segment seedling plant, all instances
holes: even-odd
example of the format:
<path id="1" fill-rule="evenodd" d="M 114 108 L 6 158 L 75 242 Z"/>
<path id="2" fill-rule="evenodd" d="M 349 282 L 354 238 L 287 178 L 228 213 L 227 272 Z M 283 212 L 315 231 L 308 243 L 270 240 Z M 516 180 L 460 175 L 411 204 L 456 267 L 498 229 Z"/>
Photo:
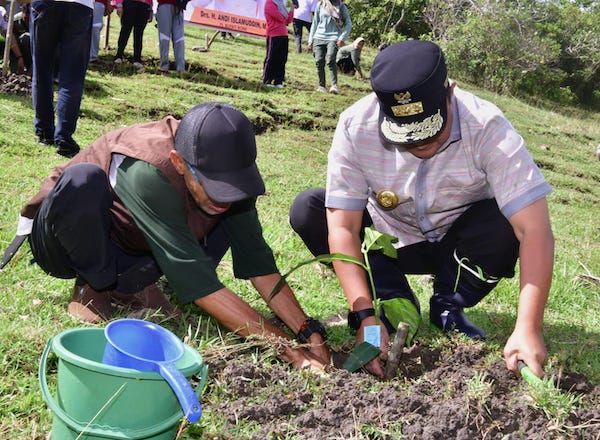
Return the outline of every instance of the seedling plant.
<path id="1" fill-rule="evenodd" d="M 314 263 L 331 263 L 335 261 L 339 261 L 356 264 L 363 268 L 367 274 L 372 293 L 376 324 L 365 328 L 365 340 L 355 347 L 344 364 L 344 368 L 351 372 L 358 370 L 380 354 L 380 314 L 382 309 L 389 322 L 396 328 L 403 328 L 408 327 L 408 331 L 403 334 L 406 344 L 410 344 L 419 326 L 421 317 L 417 309 L 407 298 L 397 298 L 382 300 L 378 299 L 369 256 L 369 252 L 378 251 L 391 258 L 397 258 L 397 251 L 394 245 L 398 240 L 394 237 L 376 230 L 372 225 L 364 229 L 364 237 L 361 247 L 361 252 L 363 256 L 363 261 L 349 255 L 341 253 L 332 253 L 319 255 L 311 259 L 300 262 L 286 273 L 282 275 L 281 279 L 273 289 L 270 296 L 271 298 L 279 292 L 283 284 L 292 273 L 303 266 Z"/>

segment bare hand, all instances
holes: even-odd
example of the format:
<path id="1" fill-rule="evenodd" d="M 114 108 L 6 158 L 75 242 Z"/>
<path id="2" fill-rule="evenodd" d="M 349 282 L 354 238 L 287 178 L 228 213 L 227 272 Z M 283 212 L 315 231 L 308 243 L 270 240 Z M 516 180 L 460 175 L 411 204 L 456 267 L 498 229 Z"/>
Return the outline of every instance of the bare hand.
<path id="1" fill-rule="evenodd" d="M 20 57 L 18 60 L 17 72 L 15 73 L 19 74 L 23 74 L 25 71 L 25 65 L 23 57 Z"/>
<path id="2" fill-rule="evenodd" d="M 365 365 L 364 368 L 370 373 L 378 377 L 383 378 L 385 369 L 384 368 L 388 356 L 389 336 L 386 328 L 384 324 L 380 324 L 381 334 L 380 348 L 381 352 L 378 356 Z M 364 328 L 366 325 L 362 325 L 358 332 L 356 344 L 358 345 L 364 341 Z M 368 320 L 364 320 L 363 323 L 364 324 Z"/>
<path id="3" fill-rule="evenodd" d="M 309 368 L 309 369 L 317 371 L 324 371 L 329 364 L 319 357 L 314 355 L 313 353 L 303 348 L 288 348 L 281 357 L 290 363 L 294 368 L 299 369 Z"/>
<path id="4" fill-rule="evenodd" d="M 541 332 L 532 330 L 515 328 L 512 334 L 507 341 L 504 350 L 504 356 L 507 368 L 517 374 L 519 370 L 517 364 L 518 360 L 523 360 L 537 377 L 543 377 L 543 365 L 547 359 L 547 352 Z"/>
<path id="5" fill-rule="evenodd" d="M 331 355 L 329 350 L 325 342 L 319 333 L 314 333 L 309 339 L 310 346 L 308 349 L 313 355 L 322 360 L 324 364 L 329 365 L 331 364 Z"/>

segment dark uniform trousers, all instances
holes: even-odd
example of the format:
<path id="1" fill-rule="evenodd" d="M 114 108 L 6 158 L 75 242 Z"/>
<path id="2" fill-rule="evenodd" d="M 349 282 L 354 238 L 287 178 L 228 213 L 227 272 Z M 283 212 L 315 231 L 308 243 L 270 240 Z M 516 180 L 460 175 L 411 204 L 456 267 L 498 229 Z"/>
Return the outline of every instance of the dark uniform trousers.
<path id="1" fill-rule="evenodd" d="M 33 229 L 29 239 L 31 249 L 36 263 L 47 273 L 58 278 L 68 279 L 78 277 L 78 284 L 87 283 L 96 290 L 114 289 L 121 293 L 136 293 L 157 280 L 162 274 L 154 259 L 150 253 L 138 254 L 127 253 L 111 240 L 111 223 L 110 210 L 113 196 L 106 173 L 99 166 L 89 163 L 81 163 L 66 168 L 53 189 L 43 201 L 34 219 Z M 207 254 L 213 258 L 215 267 L 228 249 L 229 242 L 223 228 L 218 225 L 200 243 Z"/>
<path id="2" fill-rule="evenodd" d="M 439 242 L 424 241 L 399 248 L 397 258 L 390 258 L 377 251 L 370 252 L 368 257 L 373 271 L 374 283 L 378 298 L 383 299 L 403 297 L 415 300 L 405 274 L 434 274 L 433 290 L 436 296 L 442 295 L 446 301 L 457 307 L 472 307 L 487 295 L 497 284 L 498 279 L 513 277 L 515 264 L 518 257 L 519 243 L 510 224 L 500 211 L 494 198 L 475 202 L 459 217 Z M 290 223 L 314 256 L 329 253 L 325 202 L 325 189 L 313 188 L 300 193 L 293 202 L 290 212 Z M 363 228 L 373 224 L 366 208 L 363 217 Z"/>

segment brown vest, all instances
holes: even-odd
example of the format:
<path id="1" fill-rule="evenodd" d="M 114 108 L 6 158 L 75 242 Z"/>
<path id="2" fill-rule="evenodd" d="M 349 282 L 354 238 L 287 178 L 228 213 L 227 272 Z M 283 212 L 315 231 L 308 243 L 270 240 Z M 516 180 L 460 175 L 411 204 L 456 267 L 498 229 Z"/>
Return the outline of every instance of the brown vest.
<path id="1" fill-rule="evenodd" d="M 170 116 L 159 121 L 122 128 L 103 135 L 69 161 L 55 168 L 44 181 L 40 190 L 21 210 L 21 216 L 33 218 L 43 200 L 52 189 L 65 168 L 78 163 L 94 163 L 103 169 L 108 177 L 112 154 L 117 153 L 149 163 L 163 173 L 180 195 L 185 209 L 188 224 L 198 239 L 204 238 L 219 220 L 220 216 L 208 216 L 197 207 L 186 186 L 183 177 L 177 173 L 169 158 L 170 151 L 174 149 L 174 137 L 179 121 Z M 112 190 L 113 202 L 110 210 L 111 222 L 111 239 L 125 250 L 132 253 L 147 253 L 150 249 L 140 230 L 136 226 L 130 213 Z"/>

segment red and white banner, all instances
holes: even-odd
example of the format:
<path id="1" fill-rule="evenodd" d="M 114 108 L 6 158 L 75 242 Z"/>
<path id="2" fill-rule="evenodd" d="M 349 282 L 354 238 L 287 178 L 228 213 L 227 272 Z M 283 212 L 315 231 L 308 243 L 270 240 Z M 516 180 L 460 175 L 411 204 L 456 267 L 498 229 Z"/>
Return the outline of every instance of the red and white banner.
<path id="1" fill-rule="evenodd" d="M 265 0 L 191 0 L 188 4 L 184 17 L 190 23 L 226 31 L 265 37 L 266 33 L 266 22 L 264 16 L 264 6 Z"/>

